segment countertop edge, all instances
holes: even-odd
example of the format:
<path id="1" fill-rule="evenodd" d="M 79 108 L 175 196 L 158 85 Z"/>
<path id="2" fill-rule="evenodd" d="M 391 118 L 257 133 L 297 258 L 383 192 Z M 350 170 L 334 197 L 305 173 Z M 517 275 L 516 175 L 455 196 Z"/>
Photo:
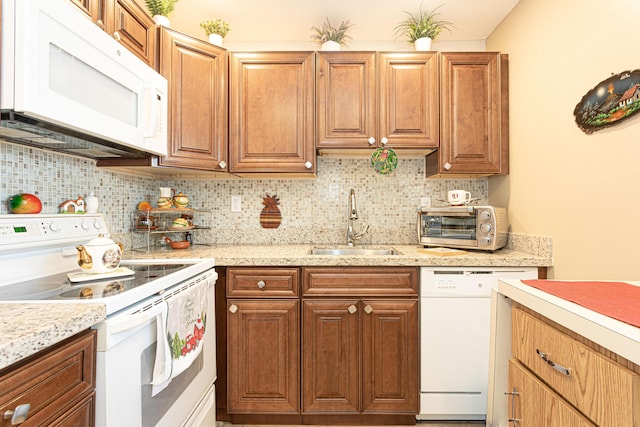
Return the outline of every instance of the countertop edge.
<path id="1" fill-rule="evenodd" d="M 453 256 L 442 256 L 420 253 L 421 245 L 362 245 L 363 248 L 384 246 L 396 249 L 401 254 L 397 255 L 310 255 L 309 250 L 314 247 L 327 247 L 331 245 L 296 244 L 294 245 L 214 245 L 210 246 L 196 245 L 192 248 L 184 250 L 160 249 L 148 251 L 126 251 L 124 257 L 128 259 L 144 259 L 164 257 L 169 259 L 192 258 L 214 258 L 217 266 L 233 267 L 238 266 L 399 266 L 466 266 L 537 267 L 549 267 L 553 265 L 553 258 L 542 257 L 509 249 L 503 249 L 493 252 L 464 250 L 464 254 Z"/>
<path id="2" fill-rule="evenodd" d="M 34 301 L 33 303 L 7 302 L 0 302 L 0 370 L 91 327 L 106 318 L 106 308 L 104 304 L 79 303 L 54 303 L 43 301 Z"/>

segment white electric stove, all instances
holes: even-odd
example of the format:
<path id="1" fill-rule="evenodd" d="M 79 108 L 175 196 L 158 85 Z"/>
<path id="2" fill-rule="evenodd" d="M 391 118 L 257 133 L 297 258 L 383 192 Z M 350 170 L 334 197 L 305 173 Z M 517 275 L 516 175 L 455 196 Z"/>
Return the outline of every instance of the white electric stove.
<path id="1" fill-rule="evenodd" d="M 217 277 L 214 259 L 135 259 L 122 261 L 120 265 L 134 272 L 125 276 L 96 275 L 95 280 L 70 281 L 69 277 L 80 271 L 76 246 L 102 235 L 111 236 L 102 214 L 39 214 L 35 215 L 0 215 L 0 301 L 24 302 L 50 304 L 81 303 L 101 303 L 106 306 L 107 319 L 94 327 L 98 332 L 98 343 L 96 389 L 96 427 L 117 425 L 138 426 L 202 426 L 215 425 L 215 392 L 214 383 L 216 378 L 214 288 Z M 203 315 L 206 325 L 199 354 L 186 370 L 173 378 L 170 369 L 165 373 L 169 383 L 162 391 L 151 393 L 151 383 L 159 381 L 153 365 L 166 337 L 160 339 L 167 317 L 167 309 L 172 299 L 191 294 L 198 287 L 207 288 L 200 295 L 206 294 Z"/>

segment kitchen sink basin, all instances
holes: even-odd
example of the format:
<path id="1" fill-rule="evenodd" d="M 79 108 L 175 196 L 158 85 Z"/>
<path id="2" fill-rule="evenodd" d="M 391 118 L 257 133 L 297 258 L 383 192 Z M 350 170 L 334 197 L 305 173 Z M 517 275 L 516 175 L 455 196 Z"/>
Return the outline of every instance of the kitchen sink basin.
<path id="1" fill-rule="evenodd" d="M 402 254 L 393 248 L 369 248 L 357 247 L 335 248 L 315 247 L 317 248 L 311 248 L 309 252 L 310 255 L 319 255 L 348 256 L 363 255 L 367 256 L 378 255 L 398 255 Z"/>

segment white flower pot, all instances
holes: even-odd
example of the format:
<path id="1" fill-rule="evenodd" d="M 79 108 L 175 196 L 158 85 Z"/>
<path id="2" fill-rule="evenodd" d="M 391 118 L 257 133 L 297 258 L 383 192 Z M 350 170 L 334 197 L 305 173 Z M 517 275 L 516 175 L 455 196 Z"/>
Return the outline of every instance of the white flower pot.
<path id="1" fill-rule="evenodd" d="M 415 46 L 415 50 L 420 51 L 429 51 L 431 48 L 432 39 L 428 37 L 425 37 L 415 40 L 414 44 Z"/>
<path id="2" fill-rule="evenodd" d="M 160 15 L 154 15 L 153 18 L 154 21 L 157 25 L 162 26 L 169 28 L 170 26 L 170 21 L 168 17 Z"/>
<path id="3" fill-rule="evenodd" d="M 209 43 L 222 47 L 223 45 L 223 39 L 221 35 L 217 34 L 210 34 L 208 37 Z"/>
<path id="4" fill-rule="evenodd" d="M 321 50 L 326 51 L 337 51 L 341 50 L 341 45 L 338 43 L 334 41 L 327 41 L 321 45 Z"/>

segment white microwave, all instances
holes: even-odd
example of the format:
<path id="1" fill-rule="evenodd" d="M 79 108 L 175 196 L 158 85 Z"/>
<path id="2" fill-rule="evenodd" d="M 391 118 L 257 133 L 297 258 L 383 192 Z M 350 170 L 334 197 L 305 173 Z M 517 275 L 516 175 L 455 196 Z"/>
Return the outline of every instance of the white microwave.
<path id="1" fill-rule="evenodd" d="M 2 0 L 2 58 L 0 72 L 0 137 L 12 141 L 96 158 L 105 157 L 138 157 L 150 154 L 167 155 L 167 80 L 93 23 L 86 15 L 68 0 Z"/>

